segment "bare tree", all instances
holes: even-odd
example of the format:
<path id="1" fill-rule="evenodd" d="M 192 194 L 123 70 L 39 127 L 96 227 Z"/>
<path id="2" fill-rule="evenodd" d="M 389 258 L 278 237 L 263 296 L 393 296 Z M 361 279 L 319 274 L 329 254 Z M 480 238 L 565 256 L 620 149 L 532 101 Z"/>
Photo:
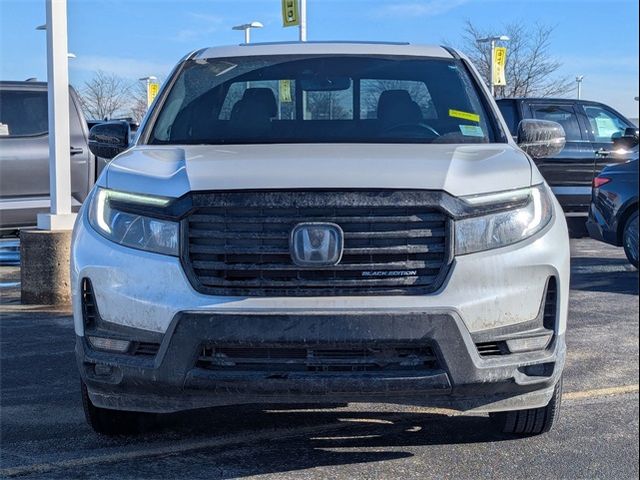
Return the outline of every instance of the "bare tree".
<path id="1" fill-rule="evenodd" d="M 81 105 L 87 117 L 97 119 L 108 119 L 120 116 L 127 116 L 131 107 L 132 101 L 131 95 L 132 87 L 131 83 L 113 74 L 106 73 L 102 71 L 97 71 L 92 79 L 86 82 L 80 90 L 79 94 Z"/>
<path id="2" fill-rule="evenodd" d="M 538 96 L 543 97 L 564 95 L 574 90 L 574 84 L 569 78 L 558 76 L 558 71 L 562 64 L 551 55 L 551 37 L 555 27 L 541 24 L 530 25 L 524 22 L 516 22 L 505 25 L 499 29 L 501 34 L 507 34 L 510 38 L 507 47 L 506 77 L 507 85 L 502 87 L 496 87 L 496 96 L 503 97 L 515 97 Z M 468 20 L 464 32 L 462 49 L 477 67 L 480 73 L 487 83 L 489 82 L 491 55 L 489 43 L 479 44 L 478 40 L 495 34 L 495 29 L 488 30 L 479 28 Z"/>
<path id="3" fill-rule="evenodd" d="M 148 110 L 147 99 L 147 88 L 145 83 L 141 82 L 138 82 L 132 86 L 130 98 L 130 116 L 135 122 L 139 123 L 142 119 Z"/>

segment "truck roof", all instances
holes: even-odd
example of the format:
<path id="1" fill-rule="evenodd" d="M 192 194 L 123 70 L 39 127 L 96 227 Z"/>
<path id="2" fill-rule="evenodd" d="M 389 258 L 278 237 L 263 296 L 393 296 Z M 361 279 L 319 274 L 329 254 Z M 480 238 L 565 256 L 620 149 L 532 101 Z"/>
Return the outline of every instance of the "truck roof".
<path id="1" fill-rule="evenodd" d="M 569 102 L 576 103 L 600 103 L 600 102 L 582 99 L 571 98 L 555 97 L 508 97 L 502 98 L 496 100 L 497 102 L 502 101 L 531 101 L 535 102 L 556 103 L 565 103 Z"/>
<path id="2" fill-rule="evenodd" d="M 205 48 L 194 52 L 190 58 L 199 59 L 250 56 L 283 55 L 292 54 L 318 54 L 381 55 L 421 56 L 452 59 L 452 55 L 447 49 L 441 46 L 425 45 L 416 45 L 407 43 L 391 42 L 364 42 L 342 41 L 316 41 L 314 42 L 279 42 L 243 44 Z"/>
<path id="3" fill-rule="evenodd" d="M 22 88 L 26 88 L 30 89 L 35 90 L 47 89 L 47 83 L 42 81 L 30 81 L 32 80 L 26 81 L 0 81 L 0 87 Z"/>

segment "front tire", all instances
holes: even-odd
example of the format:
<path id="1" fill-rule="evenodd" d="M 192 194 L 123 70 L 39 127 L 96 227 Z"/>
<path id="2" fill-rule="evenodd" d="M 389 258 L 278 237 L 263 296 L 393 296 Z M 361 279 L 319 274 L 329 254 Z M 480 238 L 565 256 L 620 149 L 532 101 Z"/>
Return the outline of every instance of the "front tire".
<path id="1" fill-rule="evenodd" d="M 145 429 L 147 419 L 150 415 L 139 412 L 123 411 L 107 409 L 95 406 L 91 401 L 86 385 L 82 381 L 81 385 L 82 403 L 86 421 L 96 433 L 109 436 L 118 435 L 128 435 L 140 433 Z"/>
<path id="2" fill-rule="evenodd" d="M 638 231 L 639 225 L 638 221 L 639 215 L 637 211 L 630 216 L 625 225 L 623 233 L 623 247 L 628 260 L 637 270 L 639 266 L 639 252 Z"/>
<path id="3" fill-rule="evenodd" d="M 504 412 L 491 413 L 490 417 L 498 429 L 503 433 L 527 436 L 538 435 L 550 431 L 559 420 L 562 394 L 562 377 L 556 384 L 553 395 L 548 405 L 544 407 L 534 409 L 520 410 Z"/>

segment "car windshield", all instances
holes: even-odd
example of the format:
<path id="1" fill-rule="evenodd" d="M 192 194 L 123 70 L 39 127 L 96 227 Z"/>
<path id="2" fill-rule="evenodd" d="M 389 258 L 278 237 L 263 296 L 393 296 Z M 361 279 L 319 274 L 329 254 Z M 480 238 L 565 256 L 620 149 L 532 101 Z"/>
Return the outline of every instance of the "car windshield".
<path id="1" fill-rule="evenodd" d="M 250 144 L 273 143 L 485 143 L 494 141 L 494 133 L 474 83 L 461 60 L 402 56 L 309 56 L 283 55 L 276 56 L 200 59 L 187 61 L 174 81 L 148 138 L 149 144 Z"/>

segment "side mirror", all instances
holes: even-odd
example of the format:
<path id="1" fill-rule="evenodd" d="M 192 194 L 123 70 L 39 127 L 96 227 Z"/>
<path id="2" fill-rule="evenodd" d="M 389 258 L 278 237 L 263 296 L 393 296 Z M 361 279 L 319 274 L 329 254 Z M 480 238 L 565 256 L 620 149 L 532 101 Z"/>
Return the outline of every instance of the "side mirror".
<path id="1" fill-rule="evenodd" d="M 110 160 L 123 151 L 129 146 L 130 129 L 128 121 L 111 121 L 104 123 L 98 124 L 92 127 L 89 133 L 88 145 L 91 152 L 98 157 L 104 158 Z"/>
<path id="2" fill-rule="evenodd" d="M 623 149 L 624 150 L 631 150 L 638 146 L 639 142 L 639 132 L 637 128 L 627 127 L 623 133 L 625 134 L 613 139 L 613 150 Z"/>
<path id="3" fill-rule="evenodd" d="M 521 121 L 518 126 L 517 142 L 521 149 L 534 158 L 542 158 L 554 156 L 562 151 L 566 142 L 566 136 L 563 127 L 558 123 L 552 121 L 542 120 L 527 119 Z"/>
<path id="4" fill-rule="evenodd" d="M 634 138 L 637 142 L 639 138 L 639 129 L 635 127 L 627 127 L 625 130 L 623 137 L 627 137 Z"/>

